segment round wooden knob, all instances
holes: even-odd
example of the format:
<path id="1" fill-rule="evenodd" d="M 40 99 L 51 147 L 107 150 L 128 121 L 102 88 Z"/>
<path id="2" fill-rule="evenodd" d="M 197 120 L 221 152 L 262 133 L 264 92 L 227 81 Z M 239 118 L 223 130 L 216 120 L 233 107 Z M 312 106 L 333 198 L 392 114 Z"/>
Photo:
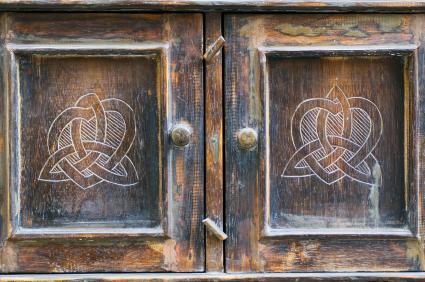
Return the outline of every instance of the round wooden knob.
<path id="1" fill-rule="evenodd" d="M 175 125 L 171 130 L 170 136 L 171 140 L 175 146 L 179 147 L 183 147 L 190 143 L 191 135 L 191 131 L 189 127 L 185 125 Z"/>
<path id="2" fill-rule="evenodd" d="M 239 147 L 246 150 L 249 150 L 257 146 L 258 140 L 258 135 L 256 131 L 252 128 L 244 128 L 240 130 L 239 130 L 237 134 L 237 139 Z"/>

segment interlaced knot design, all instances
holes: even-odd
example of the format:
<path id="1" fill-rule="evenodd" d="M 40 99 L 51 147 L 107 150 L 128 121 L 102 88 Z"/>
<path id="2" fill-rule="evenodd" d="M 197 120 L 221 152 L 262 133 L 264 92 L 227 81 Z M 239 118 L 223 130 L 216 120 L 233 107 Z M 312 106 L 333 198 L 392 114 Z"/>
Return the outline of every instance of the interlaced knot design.
<path id="1" fill-rule="evenodd" d="M 72 181 L 82 189 L 90 188 L 102 182 L 106 182 L 121 186 L 130 186 L 138 183 L 138 176 L 134 166 L 127 154 L 133 143 L 136 133 L 135 115 L 131 107 L 122 100 L 112 98 L 110 99 L 100 100 L 96 94 L 90 93 L 79 98 L 75 104 L 61 112 L 52 123 L 47 135 L 47 144 L 49 156 L 40 173 L 39 180 L 50 182 Z"/>
<path id="2" fill-rule="evenodd" d="M 329 92 L 325 98 L 315 98 L 302 101 L 297 107 L 291 119 L 291 132 L 293 144 L 296 151 L 289 160 L 281 176 L 294 178 L 314 176 L 329 185 L 346 177 L 365 184 L 380 186 L 382 180 L 380 164 L 372 153 L 382 134 L 382 116 L 376 105 L 368 99 L 360 97 L 347 97 L 340 87 L 336 85 Z"/>

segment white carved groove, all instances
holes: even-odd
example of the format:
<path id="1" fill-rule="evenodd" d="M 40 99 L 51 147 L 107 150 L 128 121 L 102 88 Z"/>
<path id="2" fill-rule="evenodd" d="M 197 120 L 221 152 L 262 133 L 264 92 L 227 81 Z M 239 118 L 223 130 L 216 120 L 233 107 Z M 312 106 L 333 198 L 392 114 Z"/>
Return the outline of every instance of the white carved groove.
<path id="1" fill-rule="evenodd" d="M 125 101 L 113 98 L 100 100 L 96 94 L 90 93 L 80 97 L 74 105 L 61 112 L 54 120 L 49 129 L 47 137 L 47 145 L 49 156 L 42 169 L 38 178 L 39 181 L 54 182 L 72 181 L 82 189 L 87 189 L 103 182 L 125 187 L 134 185 L 138 183 L 138 175 L 132 160 L 127 156 L 136 135 L 136 127 L 134 111 Z"/>
<path id="2" fill-rule="evenodd" d="M 348 98 L 340 87 L 336 85 L 328 92 L 325 98 L 313 98 L 302 101 L 297 107 L 291 119 L 291 138 L 296 151 L 289 160 L 281 176 L 290 178 L 315 177 L 327 185 L 332 184 L 346 177 L 352 180 L 369 185 L 381 186 L 382 178 L 382 172 L 378 161 L 372 153 L 378 143 L 382 133 L 382 116 L 377 106 L 369 100 L 362 97 L 352 97 Z"/>

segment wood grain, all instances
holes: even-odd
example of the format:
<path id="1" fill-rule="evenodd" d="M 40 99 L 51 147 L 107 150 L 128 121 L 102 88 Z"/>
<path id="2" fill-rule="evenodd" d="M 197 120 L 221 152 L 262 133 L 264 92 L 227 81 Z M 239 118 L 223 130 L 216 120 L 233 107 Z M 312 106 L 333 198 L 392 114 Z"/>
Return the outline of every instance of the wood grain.
<path id="1" fill-rule="evenodd" d="M 296 228 L 326 229 L 337 228 L 383 228 L 388 227 L 403 228 L 407 225 L 405 209 L 403 167 L 403 113 L 400 109 L 404 98 L 403 69 L 403 57 L 329 57 L 324 56 L 309 58 L 286 58 L 270 56 L 267 64 L 269 75 L 268 81 L 270 101 L 269 115 L 271 125 L 269 135 L 270 161 L 270 199 L 270 227 L 279 229 Z M 372 152 L 380 164 L 382 175 L 381 187 L 366 186 L 347 177 L 331 185 L 326 184 L 316 177 L 294 178 L 281 177 L 285 164 L 284 160 L 289 160 L 295 152 L 293 146 L 282 146 L 282 144 L 291 144 L 291 117 L 301 101 L 311 98 L 324 98 L 335 84 L 349 97 L 361 96 L 376 104 L 382 115 L 394 118 L 392 122 L 383 122 L 382 134 L 377 147 Z M 379 122 L 379 116 L 370 116 L 372 124 Z M 297 79 L 303 75 L 303 80 Z M 306 86 L 305 81 L 310 81 Z M 374 199 L 374 193 L 378 193 Z"/>
<path id="2" fill-rule="evenodd" d="M 420 33 L 423 17 L 419 15 L 308 15 L 248 15 L 234 14 L 225 16 L 224 20 L 226 88 L 225 134 L 226 154 L 226 232 L 229 237 L 226 241 L 226 268 L 229 272 L 342 271 L 417 271 L 423 268 L 422 242 L 414 237 L 424 231 L 417 230 L 417 219 L 421 225 L 422 208 L 419 200 L 423 189 L 415 175 L 417 152 L 416 126 L 421 120 L 415 109 L 419 102 L 415 91 L 422 92 L 421 83 L 417 84 L 416 75 L 422 73 L 422 66 L 415 67 L 416 56 L 413 52 L 404 59 L 376 57 L 376 50 L 381 48 L 391 57 L 399 52 L 388 52 L 389 48 L 404 50 L 407 45 L 419 46 L 422 41 Z M 347 92 L 360 92 L 382 106 L 384 123 L 383 134 L 389 134 L 374 152 L 382 159 L 381 164 L 389 174 L 383 189 L 378 195 L 377 214 L 383 214 L 382 218 L 371 220 L 373 199 L 352 182 L 344 182 L 335 190 L 330 186 L 310 183 L 311 179 L 281 179 L 282 171 L 291 154 L 281 154 L 294 147 L 290 138 L 290 117 L 301 100 L 320 96 L 332 87 L 336 76 L 340 85 L 346 84 Z M 238 130 L 245 127 L 256 129 L 260 139 L 258 149 L 248 151 L 238 148 L 235 138 Z M 260 62 L 265 62 L 260 50 L 276 50 L 275 55 L 266 56 L 266 64 L 261 67 Z M 328 48 L 332 58 L 315 51 Z M 266 141 L 270 144 L 269 159 L 267 159 Z M 423 50 L 420 46 L 416 52 L 421 59 Z M 265 122 L 269 122 L 270 131 L 267 137 Z M 271 225 L 263 224 L 268 213 Z M 264 100 L 267 83 L 269 100 Z M 371 227 L 371 223 L 381 225 L 382 229 Z M 370 53 L 359 50 L 371 46 Z M 367 229 L 375 229 L 373 234 L 367 234 Z M 337 213 L 329 216 L 325 214 L 332 210 Z M 313 60 L 321 66 L 316 70 Z M 364 69 L 360 70 L 356 67 L 357 62 Z M 312 229 L 317 230 L 305 238 Z M 302 51 L 292 56 L 287 54 Z M 406 66 L 403 60 L 411 61 Z M 267 77 L 262 71 L 267 68 Z M 329 63 L 333 70 L 325 67 Z M 339 232 L 331 232 L 335 227 Z M 351 234 L 351 239 L 343 236 Z M 342 51 L 344 56 L 337 58 Z M 366 232 L 362 232 L 362 223 Z"/>
<path id="3" fill-rule="evenodd" d="M 220 0 L 216 1 L 206 0 L 186 0 L 182 1 L 170 0 L 151 0 L 142 2 L 135 0 L 114 0 L 106 2 L 100 0 L 96 1 L 84 0 L 64 0 L 60 1 L 50 0 L 5 0 L 0 3 L 0 9 L 8 11 L 36 10 L 67 11 L 76 11 L 80 10 L 89 11 L 159 11 L 250 11 L 259 12 L 257 11 L 295 12 L 372 12 L 421 12 L 425 10 L 425 3 L 421 0 L 397 1 L 367 1 L 344 0 L 314 1 L 282 0 L 245 0 L 241 1 L 233 0 Z"/>
<path id="4" fill-rule="evenodd" d="M 3 226 L 7 227 L 3 233 L 0 263 L 2 272 L 97 272 L 116 271 L 195 272 L 204 270 L 204 235 L 202 222 L 204 206 L 204 184 L 203 47 L 203 23 L 201 14 L 129 14 L 124 16 L 115 14 L 22 14 L 7 14 L 3 28 L 2 60 L 9 59 L 4 74 L 8 79 L 9 112 L 3 112 L 2 124 L 9 122 L 10 130 L 5 143 L 10 145 L 9 159 L 10 179 L 3 201 L 8 204 L 2 214 Z M 134 111 L 136 128 L 134 144 L 126 154 L 132 159 L 140 180 L 133 188 L 118 187 L 109 183 L 102 183 L 84 190 L 69 182 L 52 183 L 39 181 L 38 174 L 47 158 L 46 138 L 50 123 L 65 109 L 73 105 L 79 97 L 90 92 L 96 93 L 101 100 L 115 98 L 125 101 Z M 182 149 L 174 147 L 169 140 L 169 129 L 179 123 L 187 124 L 192 130 L 191 143 Z M 2 175 L 9 173 L 5 166 Z M 123 143 L 132 141 L 123 137 Z"/>
<path id="5" fill-rule="evenodd" d="M 313 14 L 319 12 L 424 12 L 424 1 L 321 1 L 311 2 L 267 0 L 226 1 L 115 0 L 101 3 L 97 1 L 5 0 L 0 5 L 2 11 L 42 10 L 47 11 L 204 11 L 204 17 L 200 14 L 4 13 L 0 15 L 1 39 L 0 65 L 4 66 L 0 89 L 4 89 L 0 105 L 0 146 L 1 238 L 0 271 L 13 273 L 120 272 L 210 272 L 173 274 L 147 273 L 112 274 L 0 275 L 1 281 L 294 281 L 421 281 L 425 280 L 424 229 L 423 188 L 424 98 L 424 15 L 395 14 Z M 287 181 L 280 177 L 283 161 L 294 152 L 288 136 L 288 119 L 301 100 L 324 95 L 336 77 L 349 98 L 362 92 L 384 112 L 384 145 L 374 151 L 385 171 L 384 186 L 376 195 L 379 201 L 374 203 L 370 193 L 346 180 L 330 188 L 315 180 Z M 130 102 L 142 122 L 138 124 L 138 145 L 129 152 L 141 176 L 140 188 L 118 193 L 107 184 L 84 193 L 70 184 L 50 186 L 38 183 L 36 175 L 47 156 L 42 147 L 50 120 L 79 97 L 78 92 L 95 91 L 104 99 L 117 96 Z M 283 47 L 301 51 L 295 58 L 283 58 L 279 50 L 267 58 L 271 108 L 265 109 L 262 72 L 258 49 Z M 265 194 L 264 119 L 266 109 L 271 113 L 270 204 L 266 207 Z M 190 144 L 182 149 L 169 145 L 169 129 L 178 122 L 190 127 L 192 134 Z M 236 145 L 236 133 L 246 126 L 258 131 L 260 144 L 247 152 Z M 207 215 L 229 235 L 224 253 L 223 242 L 204 230 L 201 221 Z M 202 53 L 222 34 L 226 40 L 225 51 L 202 63 Z M 163 62 L 155 54 L 141 50 L 141 45 L 159 45 L 165 47 L 168 58 Z M 312 14 L 226 14 L 222 25 L 222 11 L 312 12 Z M 267 207 L 271 214 L 268 231 L 264 232 Z M 160 69 L 165 63 L 169 71 L 169 78 Z M 163 94 L 161 87 L 170 87 L 170 96 Z M 225 110 L 223 114 L 223 81 L 225 85 Z M 316 52 L 327 47 L 337 51 Z M 320 273 L 324 271 L 345 273 Z"/>
<path id="6" fill-rule="evenodd" d="M 155 227 L 160 225 L 161 195 L 158 189 L 161 185 L 161 144 L 157 137 L 163 125 L 158 124 L 161 120 L 160 88 L 156 83 L 157 72 L 159 61 L 154 56 L 125 58 L 121 56 L 108 57 L 86 56 L 54 57 L 47 55 L 20 55 L 18 59 L 22 101 L 22 116 L 27 117 L 21 121 L 21 150 L 22 166 L 30 169 L 23 170 L 21 175 L 22 185 L 20 192 L 20 226 L 27 228 L 54 227 L 83 227 L 85 223 L 92 227 L 97 224 L 108 225 L 108 222 L 119 222 L 123 226 Z M 136 128 L 138 137 L 127 155 L 134 163 L 139 178 L 138 185 L 118 190 L 114 184 L 102 183 L 86 190 L 80 188 L 70 181 L 53 183 L 38 181 L 39 173 L 48 157 L 44 141 L 36 148 L 30 145 L 46 139 L 46 131 L 57 114 L 74 103 L 80 96 L 93 92 L 102 100 L 119 97 L 132 105 L 138 122 Z M 145 163 L 150 163 L 153 169 L 145 170 Z M 145 101 L 135 105 L 133 99 Z M 126 74 L 124 79 L 114 73 Z M 140 73 L 146 73 L 141 78 Z"/>
<path id="7" fill-rule="evenodd" d="M 198 274 L 194 273 L 180 274 L 134 274 L 77 274 L 23 275 L 4 275 L 0 277 L 0 281 L 83 281 L 87 280 L 106 281 L 167 281 L 171 282 L 184 281 L 203 281 L 207 282 L 220 281 L 265 281 L 278 282 L 282 281 L 286 282 L 311 281 L 357 281 L 361 282 L 380 281 L 385 282 L 392 281 L 396 282 L 403 281 L 423 281 L 425 278 L 425 272 L 395 272 L 379 273 L 375 272 L 363 273 L 347 272 L 349 273 L 262 273 L 238 274 L 216 273 L 204 273 Z"/>
<path id="8" fill-rule="evenodd" d="M 224 203 L 223 198 L 224 194 L 223 185 L 223 117 L 222 90 L 222 52 L 220 49 L 218 53 L 209 60 L 205 62 L 205 124 L 206 180 L 205 186 L 206 194 L 206 215 L 217 225 L 223 229 L 223 215 Z M 206 241 L 206 255 L 207 271 L 223 271 L 223 242 L 209 232 L 207 232 Z M 207 49 L 212 44 L 221 36 L 221 14 L 217 13 L 207 13 L 205 16 L 205 45 Z"/>

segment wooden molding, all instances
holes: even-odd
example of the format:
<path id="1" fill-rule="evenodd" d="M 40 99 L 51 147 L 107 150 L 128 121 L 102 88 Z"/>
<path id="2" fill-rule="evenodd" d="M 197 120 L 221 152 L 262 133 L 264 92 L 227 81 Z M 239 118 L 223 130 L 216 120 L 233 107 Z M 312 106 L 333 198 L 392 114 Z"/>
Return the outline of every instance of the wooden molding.
<path id="1" fill-rule="evenodd" d="M 101 11 L 145 11 L 149 10 L 168 11 L 253 11 L 257 11 L 319 12 L 407 12 L 409 13 L 425 11 L 425 1 L 421 0 L 403 1 L 375 1 L 371 0 L 365 1 L 339 0 L 325 1 L 272 0 L 267 0 L 263 1 L 255 0 L 247 0 L 243 1 L 233 0 L 220 0 L 216 1 L 206 0 L 186 0 L 182 1 L 164 0 L 151 0 L 147 1 L 133 0 L 113 0 L 105 2 L 100 0 L 67 0 L 63 1 L 47 0 L 5 0 L 0 2 L 0 10 L 7 11 L 40 10 L 45 11 L 49 10 L 62 11 L 92 10 Z"/>

